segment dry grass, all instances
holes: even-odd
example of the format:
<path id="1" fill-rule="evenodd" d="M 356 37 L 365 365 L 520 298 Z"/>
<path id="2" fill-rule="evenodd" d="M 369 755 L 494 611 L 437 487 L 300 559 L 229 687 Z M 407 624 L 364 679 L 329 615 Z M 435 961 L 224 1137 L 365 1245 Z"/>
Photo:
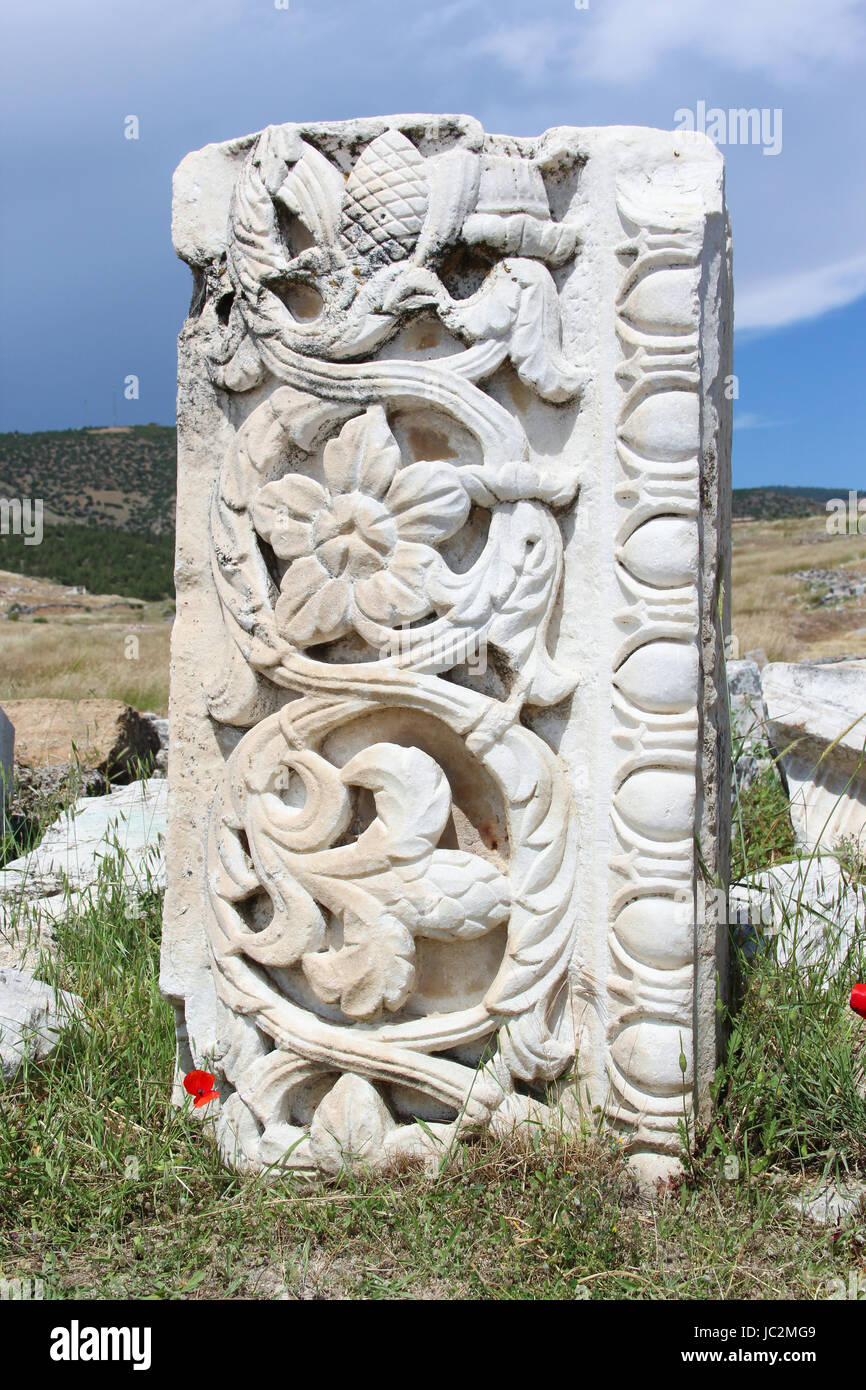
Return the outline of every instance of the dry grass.
<path id="1" fill-rule="evenodd" d="M 771 661 L 796 661 L 820 656 L 852 654 L 866 652 L 866 601 L 854 601 L 835 609 L 808 606 L 805 583 L 793 577 L 796 571 L 813 568 L 849 569 L 866 574 L 866 536 L 828 536 L 818 516 L 766 522 L 735 523 L 733 530 L 732 632 L 736 640 L 735 653 L 741 656 L 751 649 L 763 648 Z"/>
<path id="2" fill-rule="evenodd" d="M 120 700 L 142 710 L 164 713 L 167 709 L 170 623 L 160 617 L 161 605 L 148 605 L 143 614 L 130 614 L 130 622 L 33 621 L 3 622 L 1 637 L 2 665 L 0 672 L 0 704 L 10 700 L 34 698 L 104 698 Z M 138 658 L 127 656 L 129 637 L 138 639 Z"/>
<path id="3" fill-rule="evenodd" d="M 139 609 L 103 608 L 113 597 L 88 595 L 81 601 L 92 607 L 89 613 L 46 608 L 44 617 L 23 617 L 17 622 L 3 620 L 0 629 L 0 701 L 36 697 L 113 698 L 163 714 L 167 708 L 170 623 L 166 619 L 171 607 L 163 603 L 147 603 Z M 733 630 L 738 655 L 763 647 L 771 661 L 866 652 L 866 603 L 853 602 L 835 610 L 809 607 L 803 582 L 793 578 L 794 571 L 809 568 L 866 570 L 866 536 L 830 537 L 824 532 L 820 516 L 765 522 L 735 523 L 733 535 Z M 44 604 L 69 600 L 71 592 L 44 580 L 26 580 L 0 572 L 0 613 L 13 601 Z M 125 643 L 129 635 L 139 638 L 138 660 L 126 658 Z M 26 587 L 12 592 L 8 580 Z"/>

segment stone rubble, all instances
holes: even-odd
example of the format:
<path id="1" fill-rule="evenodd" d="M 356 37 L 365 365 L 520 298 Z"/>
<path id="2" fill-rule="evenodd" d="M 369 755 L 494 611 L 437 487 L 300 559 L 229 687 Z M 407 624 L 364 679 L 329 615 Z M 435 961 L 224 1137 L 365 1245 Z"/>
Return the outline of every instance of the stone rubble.
<path id="1" fill-rule="evenodd" d="M 54 924 L 58 919 L 81 911 L 88 902 L 95 899 L 107 874 L 112 877 L 119 850 L 122 854 L 122 883 L 133 893 L 142 894 L 160 890 L 165 884 L 164 844 L 167 806 L 167 784 L 164 778 L 155 778 L 117 788 L 107 795 L 80 798 L 49 827 L 37 848 L 0 869 L 0 964 L 35 967 L 42 949 L 52 949 Z"/>
<path id="2" fill-rule="evenodd" d="M 841 606 L 853 598 L 861 598 L 866 596 L 866 576 L 852 571 L 812 568 L 794 572 L 794 577 L 806 584 L 808 600 L 818 606 L 835 608 Z"/>
<path id="3" fill-rule="evenodd" d="M 747 952 L 754 949 L 760 937 L 776 936 L 779 961 L 825 962 L 829 976 L 844 966 L 847 954 L 866 921 L 866 885 L 854 880 L 835 854 L 842 837 L 862 846 L 866 837 L 866 782 L 863 751 L 866 740 L 866 659 L 840 658 L 798 663 L 769 663 L 762 669 L 750 659 L 728 662 L 729 701 L 736 757 L 735 774 L 741 796 L 769 767 L 779 768 L 790 800 L 792 823 L 801 858 L 776 865 L 731 888 L 728 913 Z"/>
<path id="4" fill-rule="evenodd" d="M 135 777 L 142 765 L 147 766 L 161 749 L 159 735 L 151 723 L 130 706 L 116 700 L 100 699 L 73 700 L 61 699 L 26 699 L 8 702 L 4 708 L 16 731 L 16 763 L 27 768 L 64 767 L 72 763 L 101 774 L 108 779 L 120 781 Z"/>
<path id="5" fill-rule="evenodd" d="M 808 852 L 819 845 L 833 849 L 842 836 L 858 840 L 866 825 L 866 658 L 842 658 L 800 663 L 771 663 L 762 673 L 762 689 L 767 711 L 767 728 L 785 775 L 791 806 L 791 816 L 798 847 Z"/>
<path id="6" fill-rule="evenodd" d="M 729 917 L 738 927 L 738 936 L 747 955 L 751 953 L 760 939 L 776 938 L 777 959 L 783 964 L 795 959 L 801 964 L 824 963 L 828 978 L 844 967 L 849 952 L 866 919 L 866 885 L 852 881 L 833 854 L 815 854 L 809 857 L 778 864 L 731 888 L 729 898 Z"/>
<path id="7" fill-rule="evenodd" d="M 55 1048 L 64 1030 L 82 1018 L 82 1002 L 76 995 L 52 987 L 19 970 L 2 967 L 0 971 L 0 1079 L 6 1083 L 12 1083 L 25 1063 L 43 1061 Z"/>

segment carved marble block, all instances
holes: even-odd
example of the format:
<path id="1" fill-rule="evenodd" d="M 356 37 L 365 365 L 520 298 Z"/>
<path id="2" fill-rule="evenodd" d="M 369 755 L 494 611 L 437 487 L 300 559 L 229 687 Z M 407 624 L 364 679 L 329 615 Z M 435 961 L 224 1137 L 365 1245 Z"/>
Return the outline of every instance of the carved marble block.
<path id="1" fill-rule="evenodd" d="M 221 1098 L 215 1128 L 226 1159 L 240 1167 L 337 1168 L 443 1154 L 455 1139 L 536 1117 L 572 1116 L 589 1095 L 650 1172 L 676 1155 L 684 1106 L 704 1109 L 717 1057 L 716 998 L 726 972 L 718 905 L 727 852 L 727 762 L 720 636 L 727 585 L 731 288 L 722 158 L 705 138 L 635 128 L 553 129 L 536 140 L 487 135 L 472 118 L 412 116 L 277 127 L 188 155 L 175 174 L 174 246 L 193 271 L 195 295 L 180 341 L 177 617 L 173 641 L 169 847 L 162 986 L 177 1008 L 180 1067 L 215 1071 Z"/>

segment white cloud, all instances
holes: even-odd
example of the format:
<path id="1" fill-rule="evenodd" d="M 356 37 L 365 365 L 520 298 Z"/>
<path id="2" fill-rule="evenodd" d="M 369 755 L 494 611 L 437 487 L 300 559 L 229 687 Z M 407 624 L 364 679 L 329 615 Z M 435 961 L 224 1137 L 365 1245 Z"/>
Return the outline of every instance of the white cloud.
<path id="1" fill-rule="evenodd" d="M 558 23 L 538 18 L 535 23 L 495 27 L 474 48 L 499 59 L 504 66 L 532 82 L 564 64 L 577 68 L 582 80 L 617 84 L 650 78 L 668 57 L 684 53 L 695 54 L 736 70 L 759 72 L 775 80 L 813 78 L 817 64 L 845 65 L 866 53 L 866 18 L 861 0 L 726 0 L 722 6 L 717 0 L 605 0 L 596 7 L 563 15 L 558 3 Z M 535 4 L 536 15 L 544 15 L 544 4 Z"/>
<path id="2" fill-rule="evenodd" d="M 601 7 L 599 25 L 580 48 L 580 58 L 587 60 L 586 76 L 611 81 L 649 76 L 669 54 L 686 50 L 702 54 L 739 70 L 758 71 L 776 79 L 811 75 L 819 62 L 846 63 L 866 50 L 866 27 L 861 0 L 734 0 L 666 0 L 614 0 Z"/>
<path id="3" fill-rule="evenodd" d="M 757 412 L 744 411 L 735 414 L 733 422 L 733 430 L 738 431 L 773 428 L 777 427 L 781 422 L 766 417 Z"/>
<path id="4" fill-rule="evenodd" d="M 495 29 L 476 44 L 477 51 L 496 58 L 509 70 L 532 82 L 540 81 L 551 64 L 569 52 L 568 41 L 560 25 L 550 22 L 516 26 L 509 28 Z"/>
<path id="5" fill-rule="evenodd" d="M 828 265 L 765 280 L 735 292 L 735 319 L 737 329 L 773 329 L 816 317 L 830 310 L 844 306 L 866 294 L 866 251 L 858 256 Z"/>

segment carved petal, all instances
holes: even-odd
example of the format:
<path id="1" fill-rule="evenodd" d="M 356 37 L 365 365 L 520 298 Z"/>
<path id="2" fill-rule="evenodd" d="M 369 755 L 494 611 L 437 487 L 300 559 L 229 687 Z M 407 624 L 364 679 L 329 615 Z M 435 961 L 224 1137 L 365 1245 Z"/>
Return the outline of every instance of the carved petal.
<path id="1" fill-rule="evenodd" d="M 326 505 L 326 493 L 318 482 L 301 474 L 291 474 L 278 481 L 261 488 L 251 506 L 251 515 L 257 532 L 271 544 L 276 554 L 283 559 L 294 559 L 309 553 L 311 546 L 310 520 Z"/>
<path id="2" fill-rule="evenodd" d="M 344 783 L 366 787 L 374 793 L 377 818 L 363 833 L 355 845 L 359 855 L 375 855 L 383 849 L 391 861 L 418 859 L 436 845 L 447 821 L 451 806 L 450 784 L 434 759 L 420 749 L 382 743 L 371 745 L 354 756 L 341 770 Z"/>
<path id="3" fill-rule="evenodd" d="M 396 1126 L 380 1095 L 370 1083 L 358 1075 L 344 1074 L 321 1102 L 313 1118 L 310 1134 L 313 1154 L 319 1166 L 327 1172 L 336 1173 L 342 1168 L 370 1167 L 382 1160 L 384 1139 Z"/>
<path id="4" fill-rule="evenodd" d="M 355 598 L 359 608 L 370 619 L 388 626 L 416 619 L 428 613 L 432 606 L 427 595 L 427 581 L 431 567 L 437 563 L 438 557 L 429 547 L 397 542 L 388 567 L 355 584 Z"/>
<path id="5" fill-rule="evenodd" d="M 387 493 L 386 503 L 394 516 L 401 537 L 406 540 L 436 543 L 456 533 L 466 520 L 470 507 L 470 500 L 459 478 L 458 470 L 445 462 L 424 460 L 405 467 L 398 472 Z"/>
<path id="6" fill-rule="evenodd" d="M 346 580 L 330 578 L 316 556 L 307 556 L 295 561 L 288 570 L 282 581 L 282 591 L 275 608 L 277 620 L 281 630 L 291 642 L 302 645 L 331 640 L 347 629 L 346 620 L 351 597 L 351 588 Z"/>
<path id="7" fill-rule="evenodd" d="M 338 494 L 353 491 L 362 491 L 376 498 L 384 497 L 400 461 L 399 448 L 390 430 L 384 408 L 375 405 L 346 424 L 338 436 L 326 445 L 323 459 L 325 476 L 331 491 Z"/>
<path id="8" fill-rule="evenodd" d="M 303 155 L 289 174 L 277 195 L 287 208 L 301 219 L 318 243 L 330 246 L 336 239 L 344 183 L 341 173 L 321 153 L 307 143 L 303 143 Z"/>

